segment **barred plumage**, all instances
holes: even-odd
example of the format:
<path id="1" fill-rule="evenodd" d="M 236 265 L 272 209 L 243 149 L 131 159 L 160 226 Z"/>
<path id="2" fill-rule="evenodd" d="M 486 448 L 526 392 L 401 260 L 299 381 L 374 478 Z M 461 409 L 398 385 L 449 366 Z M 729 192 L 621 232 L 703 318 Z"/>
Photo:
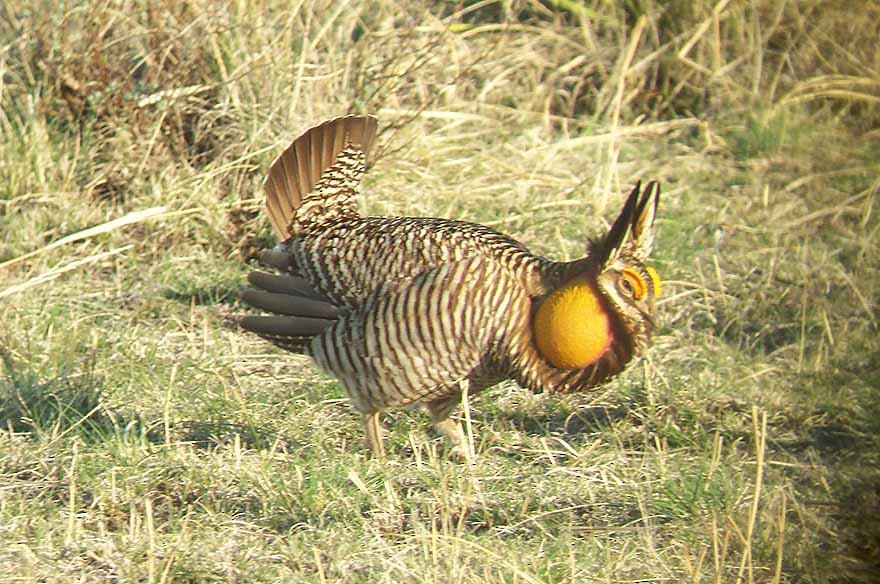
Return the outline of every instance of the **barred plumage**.
<path id="1" fill-rule="evenodd" d="M 243 317 L 241 326 L 291 351 L 310 354 L 321 368 L 337 377 L 357 409 L 364 414 L 369 445 L 377 456 L 383 455 L 379 414 L 389 408 L 423 404 L 430 410 L 436 427 L 464 452 L 468 452 L 460 426 L 448 419 L 465 388 L 474 393 L 510 377 L 533 391 L 568 392 L 589 389 L 617 373 L 647 345 L 660 280 L 645 264 L 653 242 L 653 223 L 660 191 L 654 182 L 643 191 L 637 185 L 605 239 L 592 243 L 589 256 L 570 262 L 554 262 L 532 254 L 520 243 L 483 225 L 446 219 L 403 217 L 364 217 L 357 213 L 355 195 L 376 131 L 376 118 L 348 116 L 331 120 L 305 132 L 275 162 L 266 183 L 267 209 L 276 231 L 283 240 L 275 249 L 263 252 L 263 262 L 281 271 L 281 276 L 254 271 L 248 279 L 255 288 L 242 293 L 244 301 L 273 315 Z"/>

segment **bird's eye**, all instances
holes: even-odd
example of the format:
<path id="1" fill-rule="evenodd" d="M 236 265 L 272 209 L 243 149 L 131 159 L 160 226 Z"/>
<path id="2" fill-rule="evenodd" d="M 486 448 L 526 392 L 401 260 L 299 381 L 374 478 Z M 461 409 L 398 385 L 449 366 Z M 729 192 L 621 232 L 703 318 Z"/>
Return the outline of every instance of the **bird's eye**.
<path id="1" fill-rule="evenodd" d="M 618 281 L 618 285 L 622 293 L 629 297 L 635 298 L 635 300 L 642 300 L 645 296 L 647 289 L 646 283 L 640 274 L 632 268 L 624 268 Z"/>

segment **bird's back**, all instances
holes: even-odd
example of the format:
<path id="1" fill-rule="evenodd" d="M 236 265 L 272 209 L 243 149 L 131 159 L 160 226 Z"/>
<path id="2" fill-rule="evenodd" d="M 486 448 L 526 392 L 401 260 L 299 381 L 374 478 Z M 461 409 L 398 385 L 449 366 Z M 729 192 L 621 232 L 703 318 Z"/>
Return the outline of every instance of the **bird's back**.
<path id="1" fill-rule="evenodd" d="M 540 293 L 540 273 L 547 261 L 533 255 L 520 243 L 488 227 L 468 222 L 434 218 L 404 217 L 348 217 L 337 221 L 323 224 L 314 229 L 301 231 L 285 244 L 293 259 L 294 270 L 334 303 L 349 308 L 356 308 L 377 288 L 416 276 L 425 271 L 477 257 L 484 263 L 509 272 L 517 282 L 532 293 Z"/>

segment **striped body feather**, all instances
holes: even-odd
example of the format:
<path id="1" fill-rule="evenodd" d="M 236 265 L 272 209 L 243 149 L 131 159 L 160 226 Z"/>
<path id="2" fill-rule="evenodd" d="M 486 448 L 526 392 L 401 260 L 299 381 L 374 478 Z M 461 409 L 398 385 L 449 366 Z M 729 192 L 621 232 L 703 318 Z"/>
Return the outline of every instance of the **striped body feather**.
<path id="1" fill-rule="evenodd" d="M 339 378 L 360 411 L 426 402 L 457 390 L 458 381 L 466 378 L 475 392 L 510 377 L 533 391 L 568 392 L 588 389 L 621 370 L 632 347 L 626 343 L 626 335 L 617 335 L 618 343 L 603 361 L 588 369 L 570 370 L 554 368 L 539 356 L 532 341 L 531 316 L 535 302 L 583 266 L 584 262 L 552 262 L 532 254 L 518 242 L 487 227 L 473 223 L 431 218 L 353 217 L 304 229 L 285 244 L 292 265 L 290 272 L 309 281 L 332 305 L 342 308 L 342 316 L 301 350 L 314 357 L 321 368 Z M 269 339 L 285 348 L 289 339 Z"/>

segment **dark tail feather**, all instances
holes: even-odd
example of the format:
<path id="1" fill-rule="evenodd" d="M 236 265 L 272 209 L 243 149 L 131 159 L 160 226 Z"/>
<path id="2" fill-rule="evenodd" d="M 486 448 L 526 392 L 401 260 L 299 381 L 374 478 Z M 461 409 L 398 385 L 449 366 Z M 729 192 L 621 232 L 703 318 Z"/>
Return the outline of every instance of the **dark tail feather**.
<path id="1" fill-rule="evenodd" d="M 284 350 L 298 354 L 308 354 L 308 349 L 314 336 L 301 336 L 297 337 L 285 336 L 277 336 L 266 333 L 262 333 L 251 327 L 255 324 L 246 320 L 249 319 L 254 319 L 262 317 L 243 317 L 238 323 L 246 330 L 253 332 L 265 340 Z"/>
<path id="2" fill-rule="evenodd" d="M 260 335 L 275 337 L 310 337 L 322 332 L 335 321 L 325 319 L 291 316 L 260 316 L 248 315 L 239 320 L 242 328 Z"/>
<path id="3" fill-rule="evenodd" d="M 242 291 L 241 298 L 246 304 L 271 314 L 262 316 L 250 315 L 242 317 L 239 321 L 240 326 L 247 331 L 252 332 L 286 350 L 298 353 L 307 353 L 309 345 L 314 336 L 320 334 L 337 320 L 337 308 L 317 292 L 303 279 L 285 275 L 276 275 L 260 272 L 251 272 L 248 276 L 249 282 L 259 288 Z"/>
<path id="4" fill-rule="evenodd" d="M 279 275 L 263 272 L 255 271 L 248 274 L 248 281 L 255 287 L 268 292 L 290 295 L 318 300 L 329 304 L 329 300 L 324 296 L 314 289 L 308 281 L 302 278 L 288 275 Z"/>
<path id="5" fill-rule="evenodd" d="M 241 294 L 241 299 L 250 306 L 268 312 L 276 314 L 334 320 L 337 318 L 337 310 L 335 306 L 328 302 L 287 293 L 269 292 L 264 290 L 246 289 Z"/>
<path id="6" fill-rule="evenodd" d="M 252 332 L 286 350 L 298 353 L 307 353 L 308 347 L 314 337 L 324 331 L 336 321 L 331 319 L 313 318 L 298 316 L 261 316 L 249 315 L 241 318 L 238 323 L 243 329 Z"/>

